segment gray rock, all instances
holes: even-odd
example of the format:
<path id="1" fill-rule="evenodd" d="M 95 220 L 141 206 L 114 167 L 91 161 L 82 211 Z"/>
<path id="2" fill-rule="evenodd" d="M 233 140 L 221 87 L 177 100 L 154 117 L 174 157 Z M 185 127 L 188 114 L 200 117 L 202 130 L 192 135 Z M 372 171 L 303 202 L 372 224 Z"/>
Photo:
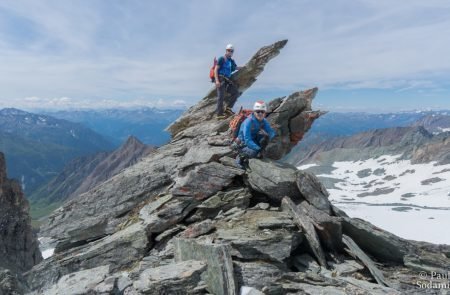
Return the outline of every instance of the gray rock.
<path id="1" fill-rule="evenodd" d="M 208 266 L 207 272 L 205 278 L 205 280 L 211 292 L 218 295 L 237 294 L 237 285 L 234 279 L 234 275 L 232 262 L 228 245 L 200 244 L 198 242 L 182 239 L 175 239 L 174 245 L 175 247 L 175 255 L 176 261 L 182 261 L 194 259 L 198 260 L 202 260 L 206 262 Z"/>
<path id="2" fill-rule="evenodd" d="M 441 273 L 446 273 L 450 264 L 450 245 L 440 244 L 438 245 L 425 242 L 411 241 L 407 241 L 412 248 L 408 254 L 404 258 L 404 265 L 411 269 L 413 274 L 413 278 L 416 279 L 417 271 L 421 271 Z"/>
<path id="3" fill-rule="evenodd" d="M 232 189 L 224 191 L 219 191 L 214 195 L 207 199 L 197 206 L 197 212 L 190 218 L 186 220 L 189 222 L 194 222 L 206 219 L 207 218 L 214 218 L 221 210 L 226 211 L 232 208 L 237 208 L 244 209 L 248 207 L 250 202 L 251 195 L 247 188 L 239 188 L 237 189 Z"/>
<path id="4" fill-rule="evenodd" d="M 203 200 L 213 195 L 227 186 L 232 182 L 233 178 L 244 173 L 243 170 L 225 166 L 215 162 L 204 164 L 195 167 L 195 169 L 188 172 L 187 175 L 177 179 L 175 186 L 171 190 L 172 194 L 176 196 L 191 196 L 198 200 Z"/>
<path id="5" fill-rule="evenodd" d="M 346 260 L 342 263 L 331 264 L 332 269 L 336 272 L 336 275 L 341 276 L 347 276 L 351 275 L 356 272 L 360 271 L 364 269 L 364 266 L 363 266 L 354 260 Z"/>
<path id="6" fill-rule="evenodd" d="M 281 213 L 274 216 L 267 216 L 266 218 L 258 220 L 256 223 L 257 227 L 262 230 L 267 229 L 287 229 L 292 230 L 296 229 L 296 227 L 289 215 L 282 212 Z M 278 211 L 272 211 L 275 212 L 280 212 Z"/>
<path id="7" fill-rule="evenodd" d="M 173 243 L 174 239 L 170 239 L 167 243 L 156 244 L 154 248 L 139 262 L 137 266 L 130 271 L 130 277 L 134 280 L 139 277 L 140 274 L 147 269 L 154 268 L 166 265 L 175 263 L 174 254 L 174 250 Z"/>
<path id="8" fill-rule="evenodd" d="M 0 268 L 7 268 L 13 272 L 20 273 L 29 269 L 42 260 L 42 256 L 38 246 L 39 245 L 35 234 L 31 226 L 31 219 L 29 213 L 29 204 L 22 191 L 20 184 L 13 180 L 8 179 L 6 173 L 6 167 L 4 155 L 0 151 Z"/>
<path id="9" fill-rule="evenodd" d="M 200 142 L 194 141 L 195 148 L 189 149 L 187 153 L 186 153 L 177 168 L 183 170 L 189 167 L 196 165 L 208 163 L 213 161 L 217 161 L 221 158 L 226 155 L 231 154 L 231 149 L 227 146 L 211 146 L 204 140 L 200 138 Z"/>
<path id="10" fill-rule="evenodd" d="M 94 289 L 94 290 L 96 293 L 97 294 L 114 294 L 115 290 L 116 292 L 116 288 L 117 278 L 115 277 L 109 277 L 97 285 Z"/>
<path id="11" fill-rule="evenodd" d="M 300 193 L 296 185 L 297 173 L 297 169 L 291 165 L 278 163 L 268 160 L 250 159 L 249 163 L 248 180 L 251 188 L 268 196 L 272 201 L 279 202 L 284 196 L 288 196 L 295 200 L 300 198 Z"/>
<path id="12" fill-rule="evenodd" d="M 203 221 L 195 224 L 190 225 L 187 229 L 180 234 L 181 239 L 182 238 L 195 238 L 199 236 L 207 233 L 211 231 L 215 228 L 214 222 L 209 219 L 207 219 Z"/>
<path id="13" fill-rule="evenodd" d="M 140 220 L 141 218 L 144 222 L 149 223 L 147 220 L 151 218 L 152 214 L 156 212 L 156 210 L 157 210 L 172 199 L 174 197 L 170 194 L 166 195 L 165 195 L 155 198 L 149 202 L 140 210 L 139 214 Z"/>
<path id="14" fill-rule="evenodd" d="M 214 237 L 217 242 L 230 244 L 233 250 L 231 255 L 244 259 L 263 259 L 283 263 L 284 259 L 290 256 L 291 252 L 302 240 L 301 234 L 290 231 L 284 228 L 277 228 L 260 230 L 258 224 L 268 222 L 265 220 L 272 220 L 278 217 L 286 220 L 287 217 L 285 213 L 272 211 L 260 210 L 252 210 L 239 217 L 235 220 L 228 222 L 221 220 L 216 223 L 216 231 Z"/>
<path id="15" fill-rule="evenodd" d="M 344 211 L 333 205 L 331 205 L 332 212 L 332 216 L 333 215 L 340 217 L 345 217 L 349 218 L 349 217 Z"/>
<path id="16" fill-rule="evenodd" d="M 20 295 L 25 293 L 29 291 L 24 283 L 20 277 L 9 270 L 0 268 L 0 295 Z"/>
<path id="17" fill-rule="evenodd" d="M 399 295 L 403 293 L 391 288 L 376 284 L 363 280 L 356 279 L 352 277 L 338 277 L 331 271 L 322 268 L 321 273 L 324 277 L 333 280 L 339 286 L 339 290 L 343 290 L 346 292 L 343 294 L 357 294 L 392 295 Z M 323 294 L 321 293 L 310 293 L 313 294 Z M 329 290 L 328 286 L 326 289 Z"/>
<path id="18" fill-rule="evenodd" d="M 125 295 L 138 295 L 141 293 L 137 293 L 139 292 L 132 286 L 130 286 L 126 288 L 123 293 Z"/>
<path id="19" fill-rule="evenodd" d="M 296 182 L 299 190 L 302 195 L 310 204 L 318 209 L 330 214 L 331 210 L 331 205 L 328 199 L 329 194 L 324 186 L 320 182 L 315 175 L 311 174 L 311 173 L 299 170 L 297 176 L 297 180 Z"/>
<path id="20" fill-rule="evenodd" d="M 296 92 L 286 97 L 269 102 L 267 119 L 271 125 L 277 130 L 277 136 L 268 146 L 265 151 L 264 156 L 268 158 L 278 160 L 290 152 L 293 147 L 302 139 L 304 135 L 310 128 L 314 120 L 324 114 L 324 112 L 316 111 L 311 111 L 311 104 L 318 90 L 319 89 L 315 88 L 304 91 Z"/>
<path id="21" fill-rule="evenodd" d="M 159 233 L 163 232 L 169 228 L 176 224 L 188 215 L 200 202 L 195 200 L 191 197 L 176 197 L 165 203 L 155 211 L 147 214 L 145 208 L 140 212 L 140 217 L 146 227 L 147 232 L 152 233 Z"/>
<path id="22" fill-rule="evenodd" d="M 119 294 L 125 290 L 128 287 L 132 285 L 132 282 L 130 278 L 128 273 L 124 272 L 117 277 L 116 285 L 119 292 Z"/>
<path id="23" fill-rule="evenodd" d="M 303 213 L 293 202 L 290 198 L 284 197 L 282 201 L 281 207 L 283 211 L 290 215 L 293 219 L 294 223 L 303 231 L 306 239 L 308 243 L 309 247 L 314 254 L 318 261 L 321 266 L 327 267 L 325 254 L 322 247 L 318 236 L 313 224 L 313 220 L 306 214 Z"/>
<path id="24" fill-rule="evenodd" d="M 428 273 L 447 274 L 448 272 L 448 268 L 450 261 L 450 259 L 444 255 L 438 252 L 436 253 L 423 252 L 419 254 L 413 254 L 405 255 L 404 260 L 404 265 L 414 270 L 419 271 L 424 271 Z"/>
<path id="25" fill-rule="evenodd" d="M 84 269 L 89 269 L 104 265 L 109 265 L 111 272 L 131 266 L 142 258 L 151 246 L 151 242 L 145 230 L 145 226 L 141 223 L 136 223 L 112 235 L 80 247 L 74 248 L 53 256 L 43 261 L 25 274 L 28 284 L 33 290 L 44 289 L 55 283 L 62 276 Z"/>
<path id="26" fill-rule="evenodd" d="M 356 218 L 350 218 L 344 217 L 342 222 L 343 228 L 343 232 L 356 242 L 358 246 L 378 259 L 383 261 L 403 263 L 404 256 L 409 253 L 411 246 L 407 241 L 396 236 L 373 225 L 366 221 Z"/>
<path id="27" fill-rule="evenodd" d="M 215 210 L 219 209 L 224 211 L 228 211 L 230 209 L 235 208 L 246 209 L 249 204 L 251 196 L 250 192 L 245 188 L 239 188 L 237 189 L 232 189 L 218 192 L 218 193 L 202 203 L 197 208 L 199 211 L 204 210 Z"/>
<path id="28" fill-rule="evenodd" d="M 246 286 L 253 287 L 257 289 L 261 290 L 265 287 L 273 285 L 274 283 L 281 275 L 285 270 L 284 270 L 273 264 L 258 260 L 256 261 L 247 262 L 235 261 L 233 262 L 235 275 L 237 281 L 240 286 Z"/>
<path id="29" fill-rule="evenodd" d="M 354 293 L 349 293 L 343 287 L 329 286 L 321 286 L 313 285 L 305 283 L 284 283 L 282 287 L 286 290 L 289 290 L 289 292 L 296 292 L 287 294 L 298 294 L 319 295 L 341 295 L 356 294 Z M 360 293 L 363 294 L 370 294 L 368 293 Z"/>
<path id="30" fill-rule="evenodd" d="M 167 238 L 172 236 L 186 229 L 186 226 L 182 225 L 177 225 L 167 230 L 155 237 L 155 242 L 160 242 Z"/>
<path id="31" fill-rule="evenodd" d="M 220 163 L 226 166 L 235 167 L 233 168 L 237 168 L 241 169 L 237 166 L 235 159 L 236 158 L 232 158 L 230 157 L 226 156 L 219 159 Z"/>
<path id="32" fill-rule="evenodd" d="M 230 220 L 231 218 L 240 216 L 246 212 L 246 211 L 239 208 L 232 208 L 223 213 L 223 216 L 225 216 L 225 220 Z"/>
<path id="33" fill-rule="evenodd" d="M 259 203 L 254 207 L 251 209 L 255 209 L 268 210 L 270 208 L 270 204 L 268 203 Z"/>
<path id="34" fill-rule="evenodd" d="M 107 276 L 109 272 L 109 266 L 106 265 L 86 270 L 83 270 L 62 276 L 55 285 L 45 291 L 45 294 L 51 295 L 70 294 L 85 294 L 94 293 L 94 288 L 98 286 Z"/>
<path id="35" fill-rule="evenodd" d="M 207 139 L 207 143 L 212 146 L 229 146 L 231 142 L 231 137 L 229 136 L 224 136 L 224 134 L 220 134 L 218 135 L 210 135 Z M 219 160 L 222 161 L 222 159 L 226 158 L 228 157 L 224 157 Z"/>
<path id="36" fill-rule="evenodd" d="M 151 294 L 155 295 L 166 294 L 193 294 L 193 290 L 201 280 L 201 275 L 206 269 L 206 263 L 201 261 L 185 261 L 146 270 L 141 274 L 139 279 L 132 284 L 138 294 Z"/>
<path id="37" fill-rule="evenodd" d="M 369 270 L 373 277 L 377 282 L 379 284 L 383 286 L 391 286 L 390 282 L 386 280 L 383 273 L 375 264 L 359 247 L 349 236 L 343 235 L 343 242 L 348 249 L 348 252 L 355 258 L 362 262 Z"/>
<path id="38" fill-rule="evenodd" d="M 307 254 L 302 254 L 294 257 L 292 263 L 293 261 L 293 265 L 298 269 L 296 270 L 303 272 L 307 272 L 307 271 L 315 273 L 319 273 L 321 269 L 320 265 L 309 255 Z"/>
<path id="39" fill-rule="evenodd" d="M 302 211 L 312 219 L 315 225 L 315 229 L 320 239 L 322 244 L 330 251 L 334 253 L 340 252 L 343 248 L 342 239 L 342 218 L 329 215 L 323 211 L 317 209 L 313 206 L 309 204 L 305 201 L 303 201 L 298 206 Z"/>
<path id="40" fill-rule="evenodd" d="M 242 288 L 241 286 L 241 295 L 264 295 L 264 293 L 254 288 L 250 287 L 243 286 Z"/>

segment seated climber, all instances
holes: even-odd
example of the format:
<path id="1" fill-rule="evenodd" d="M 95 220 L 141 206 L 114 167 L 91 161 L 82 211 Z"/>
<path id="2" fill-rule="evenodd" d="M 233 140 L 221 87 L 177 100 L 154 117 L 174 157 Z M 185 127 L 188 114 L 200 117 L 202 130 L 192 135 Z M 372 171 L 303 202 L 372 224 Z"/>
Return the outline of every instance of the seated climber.
<path id="1" fill-rule="evenodd" d="M 260 157 L 262 156 L 262 152 L 268 144 L 271 139 L 276 135 L 275 131 L 272 129 L 269 123 L 265 118 L 267 109 L 266 105 L 264 101 L 255 101 L 253 109 L 253 113 L 247 118 L 243 122 L 240 127 L 238 137 L 235 143 L 235 147 L 238 152 L 238 156 L 236 158 L 236 163 L 240 168 L 244 168 L 244 163 L 249 160 L 247 159 Z"/>
<path id="2" fill-rule="evenodd" d="M 236 85 L 230 80 L 231 74 L 236 70 L 240 69 L 232 58 L 234 50 L 232 43 L 226 46 L 226 51 L 225 55 L 218 58 L 217 63 L 214 70 L 214 79 L 217 91 L 217 97 L 218 97 L 216 113 L 217 115 L 217 119 L 225 119 L 223 103 L 224 103 L 224 99 L 225 91 L 231 95 L 233 101 L 238 95 L 238 89 Z M 232 113 L 231 108 L 227 107 L 225 109 L 228 113 Z"/>

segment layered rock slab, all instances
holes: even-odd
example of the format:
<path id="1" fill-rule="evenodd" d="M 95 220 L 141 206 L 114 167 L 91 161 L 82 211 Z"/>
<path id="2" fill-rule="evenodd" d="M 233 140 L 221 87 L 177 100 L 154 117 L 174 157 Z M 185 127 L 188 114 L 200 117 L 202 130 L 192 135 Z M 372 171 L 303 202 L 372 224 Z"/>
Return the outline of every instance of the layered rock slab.
<path id="1" fill-rule="evenodd" d="M 133 287 L 136 293 L 134 294 L 148 294 L 152 295 L 169 294 L 195 294 L 195 288 L 201 280 L 202 273 L 206 271 L 206 262 L 191 260 L 145 270 L 140 276 L 138 280 L 133 283 Z M 133 290 L 129 290 L 125 293 L 133 294 Z"/>
<path id="2" fill-rule="evenodd" d="M 208 288 L 213 294 L 222 295 L 229 295 L 238 294 L 237 289 L 237 285 L 235 282 L 232 261 L 230 253 L 230 247 L 226 245 L 220 245 L 197 243 L 195 241 L 184 239 L 175 239 L 174 245 L 175 249 L 175 261 L 184 261 L 193 259 L 203 261 L 207 264 L 206 281 Z"/>
<path id="3" fill-rule="evenodd" d="M 230 220 L 221 220 L 216 223 L 216 231 L 212 236 L 217 243 L 231 245 L 231 252 L 232 256 L 247 260 L 264 260 L 284 264 L 284 260 L 290 256 L 292 251 L 302 242 L 304 236 L 300 233 L 292 232 L 293 223 L 289 216 L 283 212 L 262 210 L 252 210 Z M 277 219 L 277 224 L 272 221 Z M 272 227 L 267 225 L 272 223 Z"/>
<path id="4" fill-rule="evenodd" d="M 286 44 L 288 40 L 283 40 L 264 47 L 259 50 L 254 55 L 247 64 L 246 64 L 238 71 L 231 76 L 231 80 L 238 86 L 238 90 L 240 94 L 250 87 L 256 80 L 257 76 L 263 72 L 265 66 L 270 60 L 278 55 L 280 51 Z M 215 88 L 210 90 L 208 94 L 197 104 L 188 109 L 185 113 L 167 128 L 174 138 L 178 137 L 182 131 L 190 131 L 188 129 L 195 127 L 200 123 L 207 121 L 213 118 L 217 103 L 217 93 Z M 224 99 L 225 103 L 232 108 L 235 102 L 236 101 L 231 101 L 231 97 L 227 94 Z M 196 132 L 204 132 L 205 129 L 199 130 Z M 206 128 L 207 131 L 212 129 Z"/>
<path id="5" fill-rule="evenodd" d="M 264 156 L 271 159 L 278 160 L 290 152 L 293 147 L 302 139 L 304 135 L 310 128 L 315 119 L 316 119 L 327 112 L 316 111 L 312 111 L 311 104 L 319 88 L 313 88 L 305 91 L 298 91 L 288 96 L 269 101 L 267 114 L 266 118 L 277 133 L 277 140 L 272 141 L 265 150 Z"/>
<path id="6" fill-rule="evenodd" d="M 151 242 L 150 238 L 147 234 L 143 223 L 136 223 L 112 235 L 88 244 L 64 251 L 49 258 L 44 261 L 25 274 L 29 286 L 34 290 L 45 290 L 54 284 L 58 282 L 61 277 L 77 271 L 108 265 L 111 273 L 129 267 L 144 257 L 146 253 L 151 246 Z"/>
<path id="7" fill-rule="evenodd" d="M 151 155 L 86 193 L 70 201 L 50 215 L 46 223 L 42 226 L 41 235 L 57 239 L 57 252 L 68 248 L 112 234 L 116 231 L 119 224 L 124 221 L 122 217 L 126 215 L 142 201 L 152 198 L 165 191 L 172 182 L 171 172 L 176 166 L 177 157 L 170 153 L 178 151 L 182 147 L 173 146 L 167 154 L 163 151 Z"/>

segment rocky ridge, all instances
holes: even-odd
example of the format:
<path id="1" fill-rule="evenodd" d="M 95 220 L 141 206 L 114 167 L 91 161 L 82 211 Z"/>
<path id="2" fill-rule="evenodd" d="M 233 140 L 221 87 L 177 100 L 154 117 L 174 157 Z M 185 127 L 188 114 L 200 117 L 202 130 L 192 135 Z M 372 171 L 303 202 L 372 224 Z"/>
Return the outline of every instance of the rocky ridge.
<path id="1" fill-rule="evenodd" d="M 412 125 L 413 126 L 422 126 L 428 131 L 431 133 L 436 134 L 443 132 L 446 132 L 450 131 L 450 116 L 447 111 L 446 113 L 428 115 L 419 120 Z"/>
<path id="2" fill-rule="evenodd" d="M 439 111 L 417 111 L 375 114 L 359 112 L 351 113 L 328 112 L 326 116 L 320 117 L 314 124 L 301 143 L 294 148 L 291 153 L 286 156 L 284 160 L 290 163 L 299 163 L 311 149 L 320 147 L 322 143 L 328 143 L 333 139 L 338 139 L 344 137 L 348 137 L 377 129 L 387 129 L 399 127 L 417 127 L 422 126 L 429 132 L 433 134 L 442 133 L 450 127 L 449 123 L 446 118 L 450 117 L 448 111 L 443 110 Z"/>
<path id="3" fill-rule="evenodd" d="M 7 178 L 5 160 L 3 153 L 0 153 L 0 294 L 10 294 L 16 290 L 23 290 L 22 283 L 18 282 L 16 277 L 23 272 L 28 270 L 41 261 L 42 257 L 38 247 L 38 243 L 36 236 L 31 227 L 31 220 L 29 214 L 29 206 L 19 184 L 15 181 Z"/>
<path id="4" fill-rule="evenodd" d="M 288 153 L 323 112 L 311 110 L 311 103 L 317 92 L 315 88 L 273 100 L 269 103 L 268 120 L 277 131 L 277 136 L 267 148 L 264 160 L 252 159 L 246 172 L 235 166 L 229 146 L 228 120 L 218 121 L 214 120 L 215 90 L 211 92 L 169 127 L 172 137 L 171 142 L 105 182 L 72 200 L 53 213 L 40 233 L 56 240 L 55 255 L 37 265 L 25 274 L 27 284 L 33 294 L 58 294 L 70 291 L 74 294 L 238 294 L 240 290 L 257 294 L 396 294 L 417 291 L 418 270 L 448 271 L 450 247 L 416 243 L 401 239 L 362 220 L 350 218 L 329 203 L 327 191 L 314 175 L 276 161 Z M 232 77 L 242 92 L 251 86 L 268 61 L 277 55 L 288 41 L 280 41 L 260 49 L 244 67 Z M 236 102 L 225 99 L 231 106 Z"/>
<path id="5" fill-rule="evenodd" d="M 93 188 L 97 185 L 117 174 L 124 169 L 134 164 L 155 150 L 152 146 L 145 145 L 135 137 L 130 136 L 122 146 L 115 150 L 110 152 L 101 152 L 93 155 L 75 159 L 66 165 L 61 173 L 29 197 L 33 206 L 38 207 L 43 207 L 52 206 L 73 198 Z"/>
<path id="6" fill-rule="evenodd" d="M 436 134 L 432 134 L 426 130 L 423 126 L 415 126 L 413 127 L 398 127 L 372 130 L 345 137 L 333 138 L 320 143 L 320 145 L 312 145 L 302 152 L 302 158 L 292 163 L 298 166 L 313 163 L 324 165 L 328 165 L 338 161 L 355 161 L 378 157 L 384 155 L 402 155 L 401 159 L 410 159 L 414 164 L 419 163 L 426 163 L 434 161 L 441 165 L 450 163 L 449 143 L 450 133 L 446 132 Z"/>
<path id="7" fill-rule="evenodd" d="M 75 158 L 85 155 L 113 149 L 114 145 L 101 135 L 80 124 L 58 119 L 48 116 L 26 112 L 16 109 L 0 109 L 0 146 L 2 151 L 6 156 L 9 169 L 9 176 L 21 181 L 22 188 L 27 196 L 49 181 L 62 170 L 66 163 Z"/>
<path id="8" fill-rule="evenodd" d="M 43 113 L 56 118 L 63 119 L 68 121 L 81 123 L 98 133 L 106 136 L 116 144 L 121 145 L 132 134 L 141 140 L 143 143 L 154 146 L 159 146 L 168 142 L 170 138 L 169 134 L 163 130 L 172 122 L 180 116 L 183 111 L 180 109 L 161 109 L 144 107 L 125 109 L 121 108 L 111 109 L 91 109 L 68 110 L 48 111 Z"/>

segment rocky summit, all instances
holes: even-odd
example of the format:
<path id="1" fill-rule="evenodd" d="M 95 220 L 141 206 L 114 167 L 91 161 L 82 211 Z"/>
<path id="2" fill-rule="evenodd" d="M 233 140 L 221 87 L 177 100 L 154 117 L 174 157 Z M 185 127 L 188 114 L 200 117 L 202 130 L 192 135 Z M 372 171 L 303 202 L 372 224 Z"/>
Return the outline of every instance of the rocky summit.
<path id="1" fill-rule="evenodd" d="M 399 238 L 362 220 L 351 218 L 330 204 L 327 191 L 314 175 L 278 161 L 294 147 L 323 112 L 312 110 L 311 104 L 318 90 L 314 88 L 272 100 L 269 104 L 267 119 L 278 133 L 267 148 L 263 159 L 251 159 L 246 171 L 235 166 L 228 128 L 230 119 L 219 121 L 214 118 L 216 96 L 214 88 L 196 105 L 188 110 L 168 128 L 172 135 L 171 141 L 137 163 L 83 194 L 76 197 L 54 212 L 42 228 L 40 235 L 54 240 L 55 254 L 23 274 L 30 294 L 397 294 L 418 292 L 419 271 L 443 273 L 448 270 L 450 247 L 416 243 Z M 286 44 L 286 40 L 260 48 L 244 67 L 232 76 L 241 93 L 251 86 L 270 60 L 274 58 Z M 236 102 L 226 98 L 228 105 L 233 106 Z"/>

